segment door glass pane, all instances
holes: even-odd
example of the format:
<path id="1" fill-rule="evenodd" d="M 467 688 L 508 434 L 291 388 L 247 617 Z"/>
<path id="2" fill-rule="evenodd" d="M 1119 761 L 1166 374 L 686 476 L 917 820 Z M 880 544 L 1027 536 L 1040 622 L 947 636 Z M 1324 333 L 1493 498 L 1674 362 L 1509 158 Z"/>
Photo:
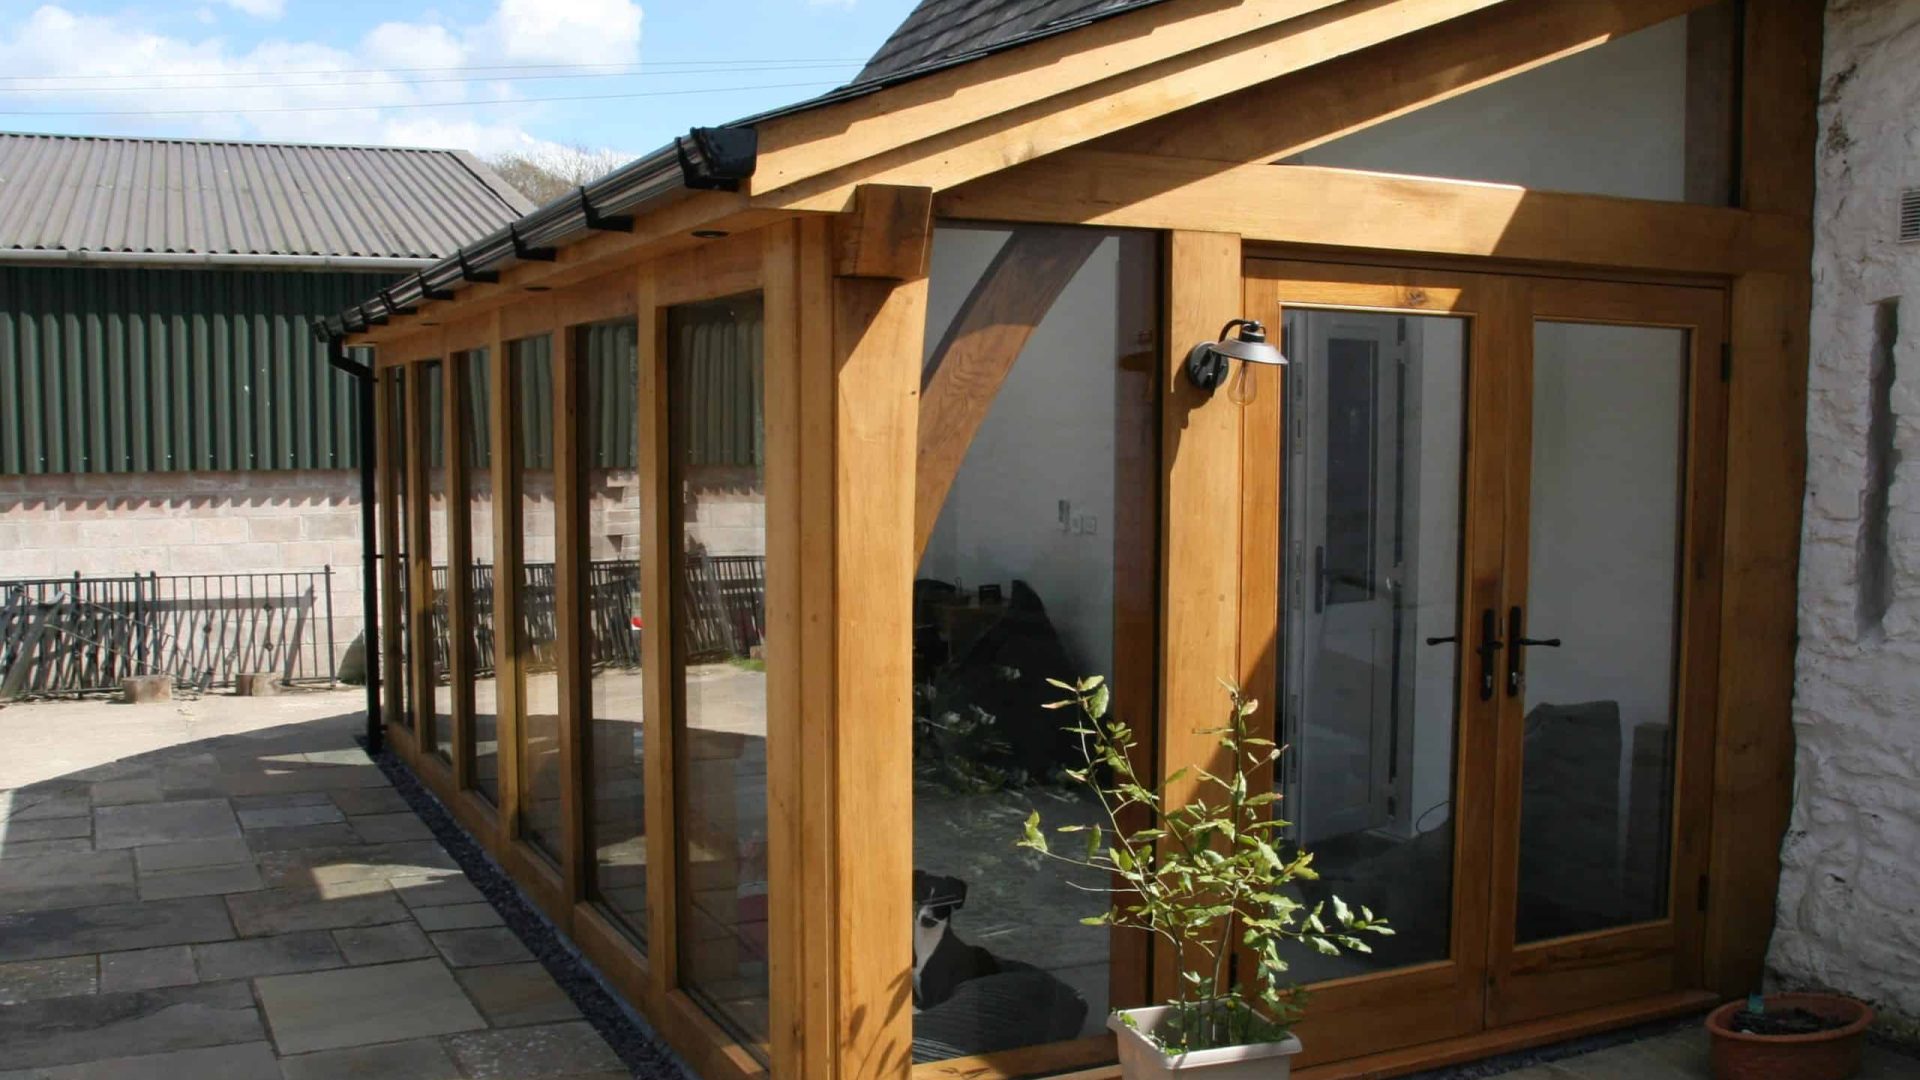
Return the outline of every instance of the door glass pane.
<path id="1" fill-rule="evenodd" d="M 1386 915 L 1396 934 L 1371 942 L 1373 954 L 1303 955 L 1293 972 L 1304 983 L 1444 959 L 1450 954 L 1458 646 L 1450 640 L 1459 626 L 1467 323 L 1452 317 L 1287 308 L 1284 314 L 1287 394 L 1281 711 L 1286 752 L 1281 761 L 1279 814 L 1292 823 L 1289 840 L 1313 850 L 1320 880 L 1302 887 L 1309 902 L 1335 895 Z"/>
<path id="2" fill-rule="evenodd" d="M 755 1053 L 763 1055 L 768 1036 L 766 682 L 762 637 L 765 612 L 765 501 L 761 298 L 753 295 L 671 308 L 668 323 L 670 488 L 674 502 L 673 647 L 678 679 L 677 772 L 684 780 L 676 840 L 681 866 L 680 924 L 681 976 L 686 990 Z"/>
<path id="3" fill-rule="evenodd" d="M 390 423 L 388 438 L 390 465 L 388 475 L 397 523 L 395 551 L 391 553 L 397 618 L 395 654 L 397 665 L 385 674 L 389 720 L 412 729 L 410 644 L 412 633 L 410 543 L 409 486 L 408 477 L 409 463 L 406 418 L 408 368 L 397 367 L 390 370 L 387 383 L 389 390 L 387 415 Z"/>
<path id="4" fill-rule="evenodd" d="M 1043 708 L 1061 695 L 1045 681 L 1100 673 L 1111 681 L 1114 715 L 1153 741 L 1158 416 L 1155 390 L 1158 252 L 1151 235 L 1086 229 L 942 227 L 932 253 L 922 417 L 945 431 L 970 428 L 919 565 L 914 596 L 914 1057 L 919 1061 L 951 1059 L 1073 1039 L 1103 1031 L 1110 1004 L 1143 1004 L 1139 969 L 1113 970 L 1113 931 L 1080 923 L 1106 910 L 1105 879 L 1015 848 L 1022 821 L 1038 809 L 1048 828 L 1106 822 L 1097 798 L 1060 772 L 1084 761 L 1068 715 Z M 981 378 L 982 359 L 1005 378 Z"/>
<path id="5" fill-rule="evenodd" d="M 495 621 L 495 514 L 491 417 L 492 383 L 492 359 L 486 349 L 464 353 L 465 367 L 461 384 L 464 400 L 460 413 L 466 457 L 466 492 L 470 539 L 470 566 L 467 576 L 471 660 L 473 700 L 471 730 L 474 787 L 497 806 L 499 795 L 498 760 L 498 704 L 496 660 L 497 627 Z"/>
<path id="6" fill-rule="evenodd" d="M 1673 723 L 1688 333 L 1682 329 L 1543 322 L 1535 324 L 1526 634 L 1535 639 L 1562 639 L 1560 648 L 1529 647 L 1524 654 L 1524 769 L 1516 934 L 1522 943 L 1657 918 L 1665 915 L 1674 755 Z"/>
<path id="7" fill-rule="evenodd" d="M 647 920 L 643 718 L 640 641 L 640 489 L 638 475 L 638 363 L 636 326 L 632 322 L 588 327 L 580 331 L 585 359 L 586 399 L 582 402 L 589 574 L 591 753 L 588 801 L 596 866 L 592 881 L 595 894 L 634 938 L 644 940 Z"/>
<path id="8" fill-rule="evenodd" d="M 440 361 L 429 361 L 422 367 L 419 429 L 422 433 L 425 473 L 424 503 L 427 516 L 429 567 L 427 682 L 433 700 L 429 729 L 432 749 L 446 760 L 450 755 L 453 719 L 449 648 L 451 640 L 448 595 L 449 551 L 449 496 L 444 417 L 446 373 Z"/>
<path id="9" fill-rule="evenodd" d="M 557 859 L 561 849 L 558 687 L 554 578 L 555 538 L 555 477 L 553 465 L 553 389 L 550 339 L 544 336 L 516 341 L 508 346 L 516 398 L 512 406 L 517 432 L 521 566 L 518 600 L 519 643 L 516 652 L 520 690 L 519 763 L 522 832 L 532 843 Z"/>

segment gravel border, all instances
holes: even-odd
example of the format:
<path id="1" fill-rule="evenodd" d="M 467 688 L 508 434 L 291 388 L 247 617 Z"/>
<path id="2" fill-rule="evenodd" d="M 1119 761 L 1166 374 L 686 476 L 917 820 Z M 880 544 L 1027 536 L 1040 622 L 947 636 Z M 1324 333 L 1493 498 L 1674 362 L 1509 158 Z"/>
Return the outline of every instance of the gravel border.
<path id="1" fill-rule="evenodd" d="M 541 963 L 635 1076 L 652 1080 L 700 1080 L 684 1062 L 556 927 L 548 920 L 472 836 L 461 827 L 436 796 L 389 750 L 385 749 L 370 757 L 477 889 L 500 914 L 505 923 Z"/>

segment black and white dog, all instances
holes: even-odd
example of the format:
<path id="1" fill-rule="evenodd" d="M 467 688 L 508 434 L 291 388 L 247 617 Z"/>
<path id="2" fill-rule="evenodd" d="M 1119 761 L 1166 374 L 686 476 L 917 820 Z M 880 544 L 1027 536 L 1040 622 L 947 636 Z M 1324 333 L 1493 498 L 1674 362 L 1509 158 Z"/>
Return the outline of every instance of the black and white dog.
<path id="1" fill-rule="evenodd" d="M 952 914 L 964 905 L 968 886 L 961 879 L 915 871 L 913 885 L 916 912 L 913 933 L 914 966 L 913 975 L 915 1011 L 935 1007 L 948 999 L 961 982 L 1001 971 L 999 961 L 987 949 L 962 942 L 951 927 Z"/>

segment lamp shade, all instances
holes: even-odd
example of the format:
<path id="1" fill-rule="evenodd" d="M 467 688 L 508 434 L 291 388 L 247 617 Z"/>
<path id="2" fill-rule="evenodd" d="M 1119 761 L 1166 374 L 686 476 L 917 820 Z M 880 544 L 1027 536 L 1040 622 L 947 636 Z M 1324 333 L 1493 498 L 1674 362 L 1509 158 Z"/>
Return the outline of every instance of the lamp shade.
<path id="1" fill-rule="evenodd" d="M 1286 365 L 1288 361 L 1279 349 L 1268 342 L 1263 325 L 1255 320 L 1235 320 L 1223 328 L 1221 339 L 1212 346 L 1213 350 L 1227 357 L 1250 363 L 1273 365 Z"/>

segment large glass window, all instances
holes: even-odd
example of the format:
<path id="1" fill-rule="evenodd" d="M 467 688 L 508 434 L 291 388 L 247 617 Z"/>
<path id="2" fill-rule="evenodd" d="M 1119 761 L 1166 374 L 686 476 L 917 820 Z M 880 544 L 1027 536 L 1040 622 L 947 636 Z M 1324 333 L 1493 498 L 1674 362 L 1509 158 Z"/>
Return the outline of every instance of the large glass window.
<path id="1" fill-rule="evenodd" d="M 765 500 L 761 300 L 758 294 L 670 309 L 668 358 L 673 638 L 679 790 L 676 845 L 681 866 L 679 906 L 680 971 L 685 988 L 750 1048 L 761 1054 L 768 1039 L 766 681 L 762 639 L 765 611 Z"/>
<path id="2" fill-rule="evenodd" d="M 466 502 L 469 525 L 469 564 L 466 575 L 469 634 L 465 645 L 470 651 L 472 705 L 469 731 L 472 772 L 473 786 L 496 805 L 499 797 L 498 740 L 498 691 L 496 661 L 497 625 L 495 621 L 495 496 L 492 472 L 491 383 L 492 362 L 488 350 L 480 349 L 463 354 L 460 384 L 463 399 L 459 411 L 465 467 Z"/>
<path id="3" fill-rule="evenodd" d="M 1538 189 L 1724 205 L 1733 197 L 1737 12 L 1734 0 L 1719 3 L 1337 139 L 1288 159 L 1293 163 L 1517 184 Z"/>
<path id="4" fill-rule="evenodd" d="M 1109 931 L 1080 924 L 1106 909 L 1105 879 L 1064 870 L 1014 846 L 1023 820 L 1036 808 L 1051 826 L 1105 821 L 1096 798 L 1060 773 L 1082 761 L 1064 713 L 1041 707 L 1061 695 L 1045 681 L 1098 673 L 1114 680 L 1114 710 L 1152 742 L 1157 445 L 1157 254 L 1148 235 L 1050 227 L 940 228 L 934 243 L 921 414 L 922 433 L 938 432 L 958 470 L 932 477 L 922 470 L 921 483 L 951 483 L 920 558 L 914 598 L 914 921 L 910 928 L 914 953 L 914 1057 L 923 1061 L 989 1053 L 1100 1033 L 1111 1005 L 1140 1004 L 1141 970 L 1113 970 Z"/>
<path id="5" fill-rule="evenodd" d="M 592 880 L 594 895 L 636 939 L 644 941 L 647 921 L 644 779 L 645 758 L 641 667 L 639 426 L 637 334 L 633 322 L 587 326 L 578 331 L 584 360 L 583 437 L 584 507 L 589 564 L 587 579 L 590 656 L 590 825 L 596 865 Z"/>
<path id="6" fill-rule="evenodd" d="M 427 629 L 429 633 L 424 659 L 427 666 L 427 686 L 433 700 L 427 727 L 432 749 L 444 759 L 450 759 L 453 722 L 453 690 L 450 677 L 451 632 L 449 602 L 450 590 L 449 479 L 445 423 L 445 371 L 440 360 L 431 360 L 421 367 L 418 429 L 421 434 L 425 484 L 423 508 L 427 516 L 428 564 Z"/>
<path id="7" fill-rule="evenodd" d="M 388 721 L 412 729 L 410 641 L 413 635 L 410 578 L 409 461 L 406 418 L 408 367 L 394 367 L 387 374 L 388 462 L 388 482 L 394 517 L 397 524 L 395 549 L 387 554 L 391 560 L 394 597 L 394 624 L 389 629 L 395 643 L 392 669 L 386 672 Z"/>
<path id="8" fill-rule="evenodd" d="M 511 342 L 507 348 L 516 400 L 510 403 L 515 427 L 520 545 L 517 662 L 520 710 L 518 740 L 522 835 L 557 860 L 561 849 L 561 783 L 554 563 L 556 548 L 553 373 L 550 337 L 542 336 Z"/>

